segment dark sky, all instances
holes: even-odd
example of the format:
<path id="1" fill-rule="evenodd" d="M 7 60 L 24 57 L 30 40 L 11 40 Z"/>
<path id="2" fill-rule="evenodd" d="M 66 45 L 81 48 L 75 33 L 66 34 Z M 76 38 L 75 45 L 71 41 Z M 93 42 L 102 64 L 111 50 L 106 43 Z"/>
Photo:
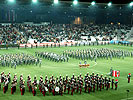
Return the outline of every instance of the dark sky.
<path id="1" fill-rule="evenodd" d="M 127 4 L 133 1 L 133 0 L 77 0 L 80 2 L 89 2 L 96 1 L 98 3 L 107 3 L 111 1 L 112 3 L 117 4 Z M 62 1 L 74 1 L 72 0 L 59 0 Z"/>
<path id="2" fill-rule="evenodd" d="M 113 4 L 128 4 L 133 1 L 133 0 L 77 0 L 80 2 L 89 2 L 96 1 L 96 3 L 107 3 L 111 1 Z M 19 2 L 23 2 L 28 3 L 29 1 L 29 3 L 33 0 L 15 0 Z M 40 2 L 52 1 L 53 2 L 55 0 L 37 0 Z M 2 2 L 8 1 L 9 0 L 0 0 L 0 4 Z M 72 2 L 74 0 L 58 0 L 61 1 L 71 1 Z"/>

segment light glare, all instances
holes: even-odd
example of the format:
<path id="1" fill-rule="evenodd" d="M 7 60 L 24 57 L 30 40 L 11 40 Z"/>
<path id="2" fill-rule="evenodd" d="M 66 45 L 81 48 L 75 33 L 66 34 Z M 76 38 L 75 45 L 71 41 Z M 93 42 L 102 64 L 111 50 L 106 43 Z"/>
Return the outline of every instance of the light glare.
<path id="1" fill-rule="evenodd" d="M 58 4 L 58 0 L 54 0 L 54 4 Z"/>
<path id="2" fill-rule="evenodd" d="M 109 1 L 108 6 L 111 6 L 113 4 L 110 2 Z"/>
<path id="3" fill-rule="evenodd" d="M 75 0 L 73 2 L 74 5 L 77 5 L 79 3 L 77 2 L 79 1 Z"/>
<path id="4" fill-rule="evenodd" d="M 91 5 L 95 5 L 95 1 L 94 0 L 91 4 Z"/>
<path id="5" fill-rule="evenodd" d="M 9 0 L 9 2 L 14 2 L 14 0 Z"/>
<path id="6" fill-rule="evenodd" d="M 33 3 L 37 3 L 37 0 L 32 0 Z"/>
<path id="7" fill-rule="evenodd" d="M 133 2 L 132 2 L 128 5 L 133 6 Z"/>

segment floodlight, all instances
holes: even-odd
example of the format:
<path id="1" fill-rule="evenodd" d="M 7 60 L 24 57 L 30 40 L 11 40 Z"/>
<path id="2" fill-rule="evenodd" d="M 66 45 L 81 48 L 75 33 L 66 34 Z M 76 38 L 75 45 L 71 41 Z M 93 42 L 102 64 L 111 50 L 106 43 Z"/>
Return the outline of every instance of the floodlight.
<path id="1" fill-rule="evenodd" d="M 133 6 L 133 2 L 132 1 L 129 5 L 132 7 Z"/>
<path id="2" fill-rule="evenodd" d="M 14 0 L 7 0 L 10 2 L 14 2 Z"/>
<path id="3" fill-rule="evenodd" d="M 37 3 L 37 0 L 32 0 L 33 3 Z"/>
<path id="4" fill-rule="evenodd" d="M 91 5 L 95 5 L 95 1 L 92 1 Z"/>
<path id="5" fill-rule="evenodd" d="M 110 2 L 109 1 L 108 6 L 111 6 L 113 4 Z"/>
<path id="6" fill-rule="evenodd" d="M 54 4 L 58 4 L 58 0 L 54 0 Z"/>
<path id="7" fill-rule="evenodd" d="M 79 3 L 77 2 L 79 1 L 75 0 L 73 2 L 74 5 L 77 5 Z"/>

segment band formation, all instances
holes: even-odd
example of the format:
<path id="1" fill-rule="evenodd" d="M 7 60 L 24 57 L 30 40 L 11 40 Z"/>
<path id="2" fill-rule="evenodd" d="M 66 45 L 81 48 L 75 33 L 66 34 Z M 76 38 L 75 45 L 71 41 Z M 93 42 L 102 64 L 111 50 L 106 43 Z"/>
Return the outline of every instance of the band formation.
<path id="1" fill-rule="evenodd" d="M 50 95 L 51 93 L 53 96 L 58 95 L 69 94 L 74 95 L 74 93 L 78 93 L 81 94 L 82 92 L 89 93 L 89 94 L 92 92 L 107 90 L 117 90 L 118 84 L 118 79 L 114 80 L 114 78 L 111 79 L 110 77 L 103 77 L 103 75 L 95 74 L 94 72 L 90 74 L 89 73 L 85 74 L 84 79 L 83 76 L 81 73 L 77 76 L 74 75 L 74 74 L 70 77 L 69 78 L 67 74 L 65 77 L 60 75 L 59 77 L 54 77 L 52 74 L 52 76 L 48 78 L 47 74 L 44 79 L 41 75 L 39 80 L 37 80 L 37 76 L 34 76 L 33 81 L 30 75 L 27 76 L 27 89 L 26 87 L 26 83 L 24 79 L 23 80 L 23 75 L 20 75 L 19 80 L 17 79 L 17 75 L 16 73 L 11 81 L 11 76 L 10 72 L 6 75 L 3 70 L 3 72 L 1 72 L 0 81 L 0 88 L 1 90 L 3 85 L 3 93 L 5 93 L 9 90 L 8 87 L 10 83 L 11 85 L 11 94 L 13 94 L 16 92 L 16 88 L 20 88 L 20 92 L 23 96 L 26 90 L 30 92 L 34 96 L 36 96 L 37 92 L 38 89 L 43 96 L 44 96 L 48 94 Z M 17 87 L 18 86 L 20 87 Z"/>
<path id="2" fill-rule="evenodd" d="M 96 63 L 96 60 L 101 58 L 104 59 L 108 59 L 106 60 L 111 59 L 112 61 L 112 58 L 119 58 L 120 60 L 120 58 L 124 59 L 126 57 L 133 57 L 133 52 L 126 51 L 122 50 L 110 49 L 105 48 L 97 49 L 96 49 L 92 48 L 94 49 L 90 49 L 76 50 L 67 50 L 63 52 L 63 55 L 78 59 L 82 60 L 86 60 L 90 59 L 91 61 L 95 60 Z"/>
<path id="3" fill-rule="evenodd" d="M 15 68 L 15 70 L 17 66 L 22 65 L 20 66 L 25 65 L 36 65 L 37 67 L 37 65 L 41 66 L 42 60 L 43 59 L 40 59 L 36 57 L 35 57 L 32 55 L 21 53 L 16 53 L 14 54 L 6 54 L 0 55 L 0 65 L 4 67 L 8 67 Z"/>

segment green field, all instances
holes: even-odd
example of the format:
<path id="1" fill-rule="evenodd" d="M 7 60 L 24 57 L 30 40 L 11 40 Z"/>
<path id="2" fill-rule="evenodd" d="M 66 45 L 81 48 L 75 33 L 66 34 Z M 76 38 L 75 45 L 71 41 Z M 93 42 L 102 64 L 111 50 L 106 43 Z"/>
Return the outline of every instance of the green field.
<path id="1" fill-rule="evenodd" d="M 74 73 L 75 75 L 79 75 L 81 72 L 83 76 L 88 72 L 91 73 L 93 72 L 105 75 L 108 73 L 109 73 L 111 67 L 113 67 L 114 70 L 120 70 L 120 77 L 116 79 L 120 80 L 119 81 L 118 86 L 118 90 L 114 90 L 110 89 L 109 90 L 97 91 L 94 93 L 91 92 L 90 94 L 81 92 L 83 93 L 82 94 L 74 93 L 74 95 L 72 96 L 67 94 L 63 94 L 63 96 L 58 95 L 54 96 L 52 94 L 48 94 L 48 92 L 44 98 L 38 89 L 37 94 L 37 96 L 33 97 L 32 93 L 30 93 L 29 94 L 28 89 L 26 86 L 26 91 L 24 96 L 21 96 L 20 89 L 19 91 L 19 86 L 17 86 L 17 90 L 15 94 L 13 95 L 11 95 L 11 91 L 10 86 L 9 84 L 9 89 L 6 94 L 3 94 L 3 90 L 0 90 L 0 100 L 119 100 L 124 99 L 126 100 L 127 94 L 126 90 L 128 89 L 130 90 L 129 95 L 129 100 L 133 100 L 133 77 L 131 77 L 131 82 L 129 85 L 127 82 L 127 77 L 128 73 L 132 73 L 133 75 L 133 58 L 129 57 L 125 57 L 125 59 L 121 59 L 113 58 L 113 60 L 97 59 L 97 63 L 96 63 L 93 61 L 88 60 L 87 63 L 91 64 L 89 68 L 79 68 L 78 63 L 79 65 L 80 60 L 78 60 L 70 58 L 69 61 L 70 62 L 60 62 L 58 63 L 43 59 L 42 65 L 41 67 L 37 66 L 33 65 L 35 66 L 28 65 L 30 66 L 17 66 L 17 69 L 9 68 L 0 66 L 0 72 L 4 71 L 7 75 L 8 72 L 11 72 L 12 77 L 16 72 L 17 74 L 18 80 L 19 82 L 19 78 L 20 74 L 23 74 L 25 80 L 27 80 L 27 75 L 31 75 L 33 80 L 33 78 L 36 74 L 39 80 L 40 75 L 46 76 L 45 75 L 51 76 L 53 74 L 55 77 L 60 75 L 60 74 L 65 76 L 67 73 L 69 77 L 70 76 Z M 0 50 L 0 54 L 11 53 L 25 53 L 33 55 L 35 55 L 36 50 L 37 51 L 44 51 L 53 52 L 59 54 L 63 53 L 64 50 L 71 50 L 93 48 L 102 48 L 119 49 L 131 51 L 133 51 L 133 47 L 127 46 L 110 45 L 102 46 L 98 45 L 100 46 L 85 46 L 75 47 L 71 47 L 43 48 L 26 48 L 28 49 L 23 48 L 19 49 L 15 48 L 11 48 L 7 50 Z"/>

